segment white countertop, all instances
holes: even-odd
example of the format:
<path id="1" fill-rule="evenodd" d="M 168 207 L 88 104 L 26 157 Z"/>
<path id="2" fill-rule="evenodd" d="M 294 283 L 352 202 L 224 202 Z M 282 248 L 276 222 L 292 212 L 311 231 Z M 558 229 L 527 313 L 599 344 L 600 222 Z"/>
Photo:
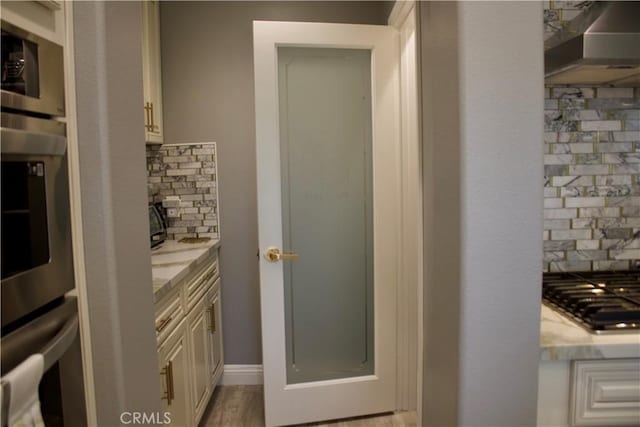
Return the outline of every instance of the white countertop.
<path id="1" fill-rule="evenodd" d="M 557 311 L 543 304 L 541 312 L 541 332 L 540 336 L 541 360 L 545 361 L 558 360 L 591 359 L 640 357 L 640 332 L 636 333 L 605 334 L 601 335 L 592 334 L 575 322 Z M 180 243 L 172 240 L 166 241 L 159 247 L 152 249 L 152 270 L 154 298 L 155 303 L 171 291 L 171 289 L 193 271 L 219 247 L 221 241 L 213 239 L 204 243 Z"/>
<path id="2" fill-rule="evenodd" d="M 159 300 L 173 289 L 175 285 L 185 278 L 189 273 L 197 269 L 203 261 L 209 257 L 217 248 L 220 244 L 219 240 L 213 239 L 203 243 L 180 243 L 174 240 L 170 240 L 166 241 L 156 248 L 152 249 L 152 272 L 154 296 L 154 303 Z"/>
<path id="3" fill-rule="evenodd" d="M 569 318 L 555 310 L 543 304 L 541 314 L 541 360 L 605 359 L 610 358 L 640 358 L 640 333 L 596 334 L 591 333 Z"/>

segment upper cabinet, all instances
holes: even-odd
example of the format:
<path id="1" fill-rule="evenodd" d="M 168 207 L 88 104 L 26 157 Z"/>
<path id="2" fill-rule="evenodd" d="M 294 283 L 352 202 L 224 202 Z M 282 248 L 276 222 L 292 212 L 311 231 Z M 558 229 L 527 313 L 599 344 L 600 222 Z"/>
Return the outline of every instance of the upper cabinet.
<path id="1" fill-rule="evenodd" d="M 38 1 L 1 1 L 1 15 L 3 20 L 31 33 L 62 46 L 65 44 L 65 29 L 64 2 L 60 0 L 42 0 Z"/>
<path id="2" fill-rule="evenodd" d="M 159 144 L 163 143 L 162 95 L 161 60 L 160 37 L 160 26 L 159 1 L 142 1 L 143 15 L 143 75 L 144 97 L 145 139 L 146 143 L 155 143 Z"/>

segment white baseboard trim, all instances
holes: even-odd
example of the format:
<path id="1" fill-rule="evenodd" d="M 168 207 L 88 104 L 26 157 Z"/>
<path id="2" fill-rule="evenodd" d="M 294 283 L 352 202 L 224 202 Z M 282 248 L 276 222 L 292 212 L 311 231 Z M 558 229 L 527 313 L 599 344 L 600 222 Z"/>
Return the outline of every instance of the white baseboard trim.
<path id="1" fill-rule="evenodd" d="M 223 376 L 222 375 L 221 385 L 258 385 L 263 384 L 263 369 L 262 365 L 224 365 Z"/>

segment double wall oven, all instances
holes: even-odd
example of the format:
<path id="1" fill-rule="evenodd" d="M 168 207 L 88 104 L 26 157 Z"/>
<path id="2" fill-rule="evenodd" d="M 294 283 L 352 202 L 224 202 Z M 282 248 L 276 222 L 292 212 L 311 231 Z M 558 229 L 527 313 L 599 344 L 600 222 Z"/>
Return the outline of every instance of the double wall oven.
<path id="1" fill-rule="evenodd" d="M 46 372 L 40 385 L 40 400 L 46 426 L 70 426 L 84 424 L 84 405 L 76 298 L 67 294 L 75 288 L 71 234 L 65 115 L 63 48 L 2 20 L 1 59 L 1 206 L 1 370 L 4 375 L 32 354 L 43 353 Z M 3 401 L 1 413 L 6 415 L 9 402 Z M 3 393 L 3 400 L 10 398 L 10 393 Z"/>

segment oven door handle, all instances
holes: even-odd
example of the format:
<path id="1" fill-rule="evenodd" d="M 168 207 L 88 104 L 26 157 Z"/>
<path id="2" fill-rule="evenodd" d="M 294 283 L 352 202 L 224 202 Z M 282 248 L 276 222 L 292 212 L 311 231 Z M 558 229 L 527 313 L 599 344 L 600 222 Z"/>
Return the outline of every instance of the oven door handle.
<path id="1" fill-rule="evenodd" d="M 23 154 L 40 155 L 63 156 L 66 151 L 66 137 L 60 135 L 45 133 L 44 133 L 4 127 L 0 128 L 1 144 L 1 154 Z"/>
<path id="2" fill-rule="evenodd" d="M 68 320 L 54 338 L 41 350 L 44 360 L 44 373 L 49 369 L 64 355 L 71 345 L 77 334 L 79 323 L 77 313 Z"/>
<path id="3" fill-rule="evenodd" d="M 41 351 L 44 361 L 44 367 L 43 372 L 47 371 L 58 361 L 71 345 L 77 333 L 78 327 L 78 318 L 77 313 L 67 320 L 62 328 Z M 8 417 L 11 395 L 10 385 L 3 381 L 1 385 L 2 387 L 2 400 L 0 403 L 2 409 L 1 422 L 1 427 L 8 427 Z"/>
<path id="4" fill-rule="evenodd" d="M 45 372 L 55 364 L 64 354 L 68 349 L 77 335 L 78 328 L 77 297 L 66 297 L 64 303 L 52 310 L 21 327 L 2 338 L 2 345 L 0 349 L 2 368 L 2 375 L 15 367 L 32 354 L 41 353 L 44 358 L 44 368 Z"/>

